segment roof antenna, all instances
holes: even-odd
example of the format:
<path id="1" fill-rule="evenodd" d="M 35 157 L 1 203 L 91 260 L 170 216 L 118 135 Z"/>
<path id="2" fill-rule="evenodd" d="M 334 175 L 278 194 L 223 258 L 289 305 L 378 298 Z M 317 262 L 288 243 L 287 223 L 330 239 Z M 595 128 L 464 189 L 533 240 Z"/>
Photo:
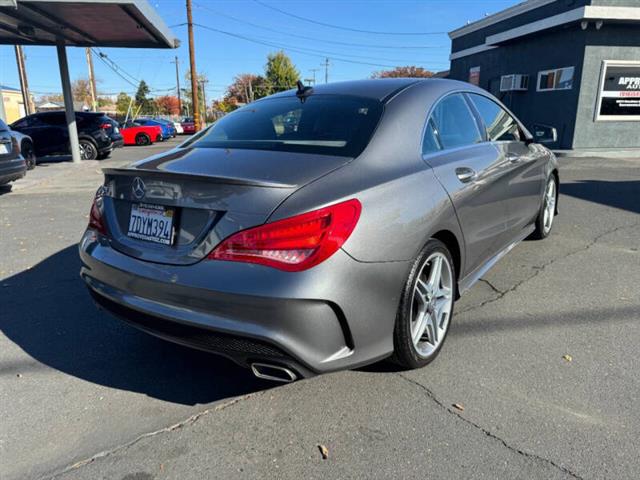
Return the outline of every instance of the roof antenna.
<path id="1" fill-rule="evenodd" d="M 299 79 L 297 82 L 297 87 L 296 96 L 300 99 L 301 103 L 304 103 L 307 97 L 311 95 L 313 92 L 313 88 L 310 86 L 304 86 L 303 82 Z"/>

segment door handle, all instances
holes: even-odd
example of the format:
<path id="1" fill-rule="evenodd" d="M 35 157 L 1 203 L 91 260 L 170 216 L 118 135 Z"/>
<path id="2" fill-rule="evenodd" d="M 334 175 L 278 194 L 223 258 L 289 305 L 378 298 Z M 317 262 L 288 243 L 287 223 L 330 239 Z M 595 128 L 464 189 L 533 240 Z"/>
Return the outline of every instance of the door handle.
<path id="1" fill-rule="evenodd" d="M 514 163 L 519 162 L 521 158 L 520 156 L 516 154 L 508 153 L 507 155 L 506 153 L 506 158 L 510 163 Z"/>
<path id="2" fill-rule="evenodd" d="M 455 173 L 459 180 L 463 183 L 467 183 L 475 179 L 477 176 L 476 172 L 472 169 L 468 167 L 459 167 L 461 168 L 456 168 Z"/>

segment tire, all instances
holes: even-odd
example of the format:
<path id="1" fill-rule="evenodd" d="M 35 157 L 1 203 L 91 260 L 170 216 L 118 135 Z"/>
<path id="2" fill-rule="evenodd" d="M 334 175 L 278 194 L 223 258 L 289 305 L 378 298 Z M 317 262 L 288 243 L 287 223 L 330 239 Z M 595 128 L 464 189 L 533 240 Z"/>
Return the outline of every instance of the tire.
<path id="1" fill-rule="evenodd" d="M 151 139 L 147 134 L 141 133 L 137 135 L 136 134 L 135 141 L 136 145 L 140 146 L 144 146 L 152 144 L 151 143 Z"/>
<path id="2" fill-rule="evenodd" d="M 558 195 L 558 187 L 556 177 L 552 173 L 547 180 L 538 216 L 535 223 L 535 229 L 529 238 L 540 240 L 547 238 L 552 230 L 554 218 L 556 210 Z"/>
<path id="3" fill-rule="evenodd" d="M 36 157 L 34 148 L 32 143 L 28 141 L 24 141 L 21 146 L 21 150 L 22 154 L 25 159 L 27 165 L 27 169 L 30 170 L 34 169 L 37 163 L 37 159 Z"/>
<path id="4" fill-rule="evenodd" d="M 457 292 L 455 266 L 448 248 L 438 239 L 430 239 L 424 247 L 413 264 L 403 291 L 396 319 L 394 331 L 394 353 L 391 360 L 404 368 L 411 369 L 423 367 L 435 359 L 445 342 L 453 314 L 454 302 Z M 441 266 L 441 272 L 438 282 L 430 281 L 432 270 L 439 261 Z M 433 287 L 437 282 L 438 290 L 434 297 Z M 436 315 L 439 321 L 434 323 Z M 437 323 L 441 328 L 434 328 Z"/>
<path id="5" fill-rule="evenodd" d="M 91 140 L 85 139 L 80 139 L 79 141 L 80 151 L 80 155 L 82 160 L 96 160 L 98 156 L 98 151 L 96 145 Z"/>

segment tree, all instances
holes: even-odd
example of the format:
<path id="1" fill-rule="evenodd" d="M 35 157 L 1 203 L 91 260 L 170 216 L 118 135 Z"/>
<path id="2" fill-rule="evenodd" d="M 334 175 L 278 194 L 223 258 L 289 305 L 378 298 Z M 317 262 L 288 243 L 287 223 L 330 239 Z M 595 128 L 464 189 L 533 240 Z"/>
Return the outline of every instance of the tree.
<path id="1" fill-rule="evenodd" d="M 88 106 L 92 105 L 92 100 L 89 80 L 84 78 L 79 78 L 72 82 L 71 88 L 74 101 L 83 102 Z"/>
<path id="2" fill-rule="evenodd" d="M 116 111 L 118 115 L 126 116 L 128 110 L 131 103 L 131 97 L 124 92 L 120 92 L 117 97 L 116 104 Z"/>
<path id="3" fill-rule="evenodd" d="M 397 78 L 401 77 L 422 78 L 428 78 L 433 76 L 434 72 L 427 70 L 422 67 L 410 66 L 400 66 L 395 68 L 391 70 L 386 70 L 374 72 L 371 76 L 373 78 Z"/>
<path id="4" fill-rule="evenodd" d="M 229 104 L 248 103 L 268 95 L 269 89 L 266 79 L 262 76 L 249 73 L 236 75 L 232 84 L 228 87 L 224 97 L 224 102 Z"/>
<path id="5" fill-rule="evenodd" d="M 177 96 L 168 95 L 156 97 L 155 102 L 157 111 L 161 114 L 170 115 L 179 115 L 179 102 Z"/>
<path id="6" fill-rule="evenodd" d="M 153 107 L 150 100 L 147 97 L 150 91 L 149 87 L 144 80 L 141 80 L 135 95 L 135 99 L 136 107 L 139 113 L 145 114 L 149 113 L 153 113 Z"/>
<path id="7" fill-rule="evenodd" d="M 269 93 L 274 93 L 294 88 L 300 77 L 299 73 L 289 57 L 282 51 L 269 54 L 267 58 L 267 63 L 265 66 L 265 77 L 269 89 Z"/>

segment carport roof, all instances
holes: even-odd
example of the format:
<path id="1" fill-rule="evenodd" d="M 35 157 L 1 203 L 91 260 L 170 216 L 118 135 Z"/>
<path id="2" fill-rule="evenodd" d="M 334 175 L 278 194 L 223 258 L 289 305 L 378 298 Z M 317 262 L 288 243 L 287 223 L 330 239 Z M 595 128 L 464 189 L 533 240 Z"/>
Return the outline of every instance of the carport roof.
<path id="1" fill-rule="evenodd" d="M 56 45 L 58 39 L 62 39 L 67 46 L 81 46 L 151 48 L 176 48 L 180 44 L 154 9 L 144 0 L 0 0 L 0 44 L 20 45 Z"/>

